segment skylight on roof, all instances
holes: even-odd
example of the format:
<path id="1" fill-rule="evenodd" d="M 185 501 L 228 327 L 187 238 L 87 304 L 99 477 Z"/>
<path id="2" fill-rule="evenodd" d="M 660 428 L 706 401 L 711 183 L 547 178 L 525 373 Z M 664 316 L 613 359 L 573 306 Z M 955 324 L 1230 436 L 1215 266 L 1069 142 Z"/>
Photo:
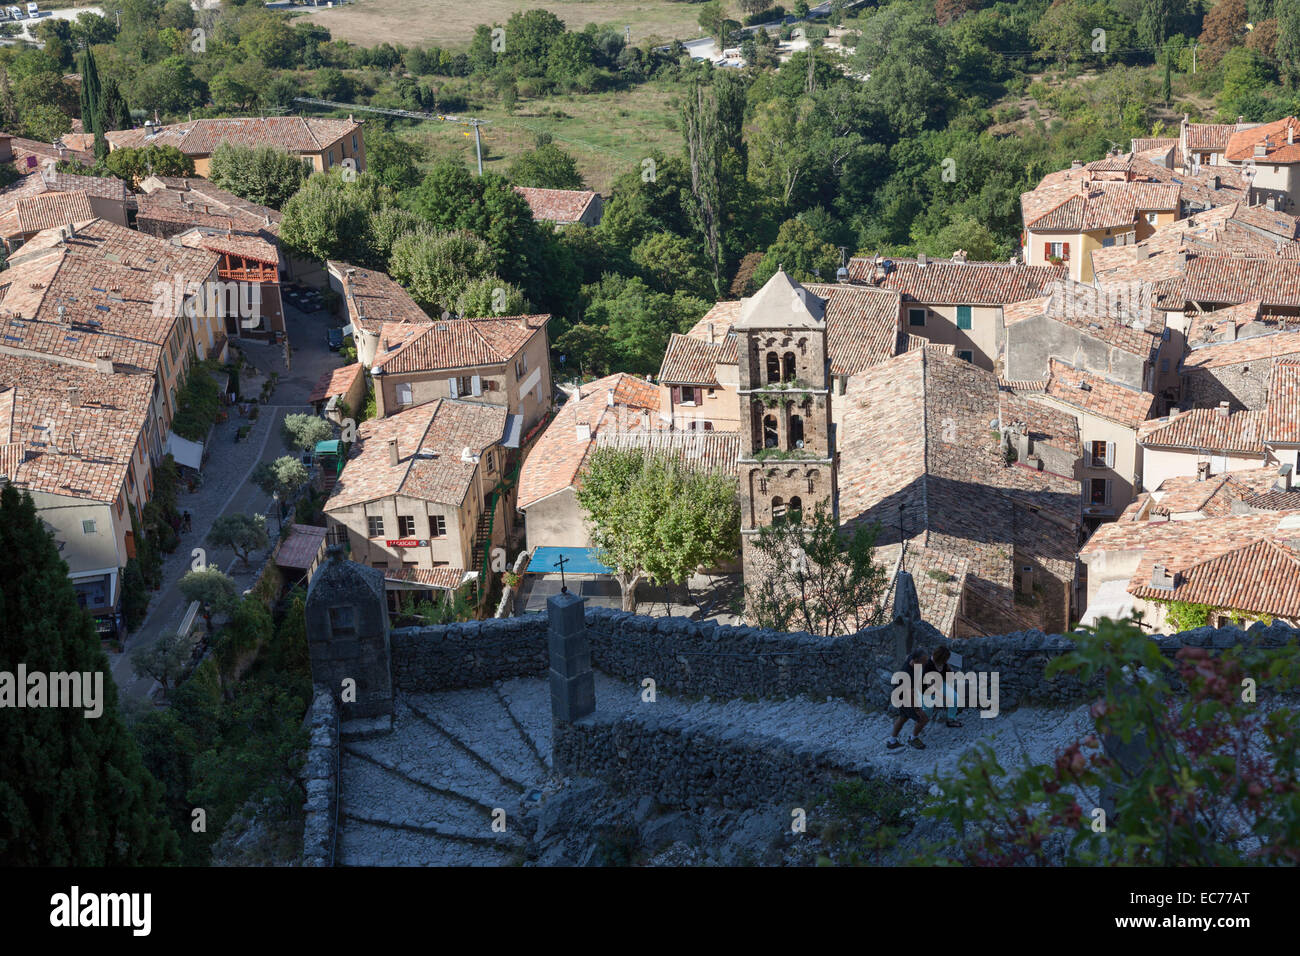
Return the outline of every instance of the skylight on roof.
<path id="1" fill-rule="evenodd" d="M 104 312 L 109 312 L 112 310 L 109 306 L 101 304 L 96 304 L 95 307 L 96 310 Z"/>

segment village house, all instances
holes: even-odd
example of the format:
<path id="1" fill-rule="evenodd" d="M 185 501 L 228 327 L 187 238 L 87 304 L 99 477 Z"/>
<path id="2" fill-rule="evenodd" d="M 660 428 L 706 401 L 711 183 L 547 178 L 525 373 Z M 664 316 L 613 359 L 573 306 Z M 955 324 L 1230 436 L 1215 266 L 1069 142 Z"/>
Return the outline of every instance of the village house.
<path id="1" fill-rule="evenodd" d="M 1053 284 L 1051 295 L 1010 305 L 1004 310 L 1005 338 L 1004 378 L 1011 381 L 1046 380 L 1050 373 L 1050 360 L 1056 359 L 1131 389 L 1159 394 L 1167 401 L 1177 400 L 1179 383 L 1178 362 L 1180 355 L 1166 328 L 1164 313 L 1154 307 L 1149 286 L 1137 285 L 1131 288 L 1097 287 L 1066 281 Z"/>
<path id="2" fill-rule="evenodd" d="M 346 541 L 353 560 L 384 571 L 390 592 L 414 589 L 452 591 L 481 576 L 492 547 L 503 546 L 514 518 L 503 484 L 510 450 L 505 407 L 443 398 L 382 419 L 361 423 L 357 442 L 323 509 L 335 539 Z M 390 606 L 395 610 L 398 594 L 390 593 Z"/>
<path id="3" fill-rule="evenodd" d="M 50 144 L 15 136 L 5 133 L 0 133 L 0 163 L 10 163 L 21 173 L 33 172 L 48 164 L 64 161 L 74 161 L 89 166 L 95 163 L 94 151 L 72 149 L 60 142 Z"/>
<path id="4" fill-rule="evenodd" d="M 364 367 L 358 362 L 327 371 L 319 378 L 308 398 L 316 414 L 338 424 L 348 417 L 356 418 L 363 410 L 366 398 L 367 386 Z"/>
<path id="5" fill-rule="evenodd" d="M 11 254 L 38 233 L 46 229 L 59 227 L 93 219 L 94 215 L 87 195 L 83 190 L 65 193 L 51 192 L 16 200 L 12 205 L 0 212 L 0 239 L 3 243 L 6 255 Z"/>
<path id="6" fill-rule="evenodd" d="M 1213 124 L 1191 123 L 1185 113 L 1179 130 L 1179 150 L 1184 158 L 1183 171 L 1212 166 L 1228 166 L 1225 156 L 1230 141 L 1236 133 L 1253 128 L 1259 124 L 1245 123 L 1243 117 L 1239 117 L 1236 124 Z"/>
<path id="7" fill-rule="evenodd" d="M 1238 130 L 1228 139 L 1223 156 L 1225 162 L 1229 165 L 1253 170 L 1251 183 L 1255 196 L 1273 208 L 1292 211 L 1300 199 L 1300 145 L 1296 135 L 1300 122 L 1296 117 L 1290 116 L 1276 121 Z"/>
<path id="8" fill-rule="evenodd" d="M 603 213 L 603 200 L 599 193 L 587 190 L 565 190 L 514 186 L 515 191 L 523 197 L 531 209 L 534 221 L 551 223 L 558 226 L 574 224 L 580 224 L 592 227 L 598 225 Z"/>
<path id="9" fill-rule="evenodd" d="M 956 253 L 952 260 L 934 260 L 922 255 L 913 260 L 852 258 L 847 265 L 850 281 L 872 285 L 900 295 L 899 322 L 904 333 L 920 336 L 930 343 L 951 346 L 955 355 L 990 371 L 995 369 L 1003 345 L 1003 306 L 1041 296 L 1066 273 L 1062 267 L 1051 265 L 1027 266 L 1002 262 L 967 262 L 964 253 Z"/>
<path id="10" fill-rule="evenodd" d="M 1145 423 L 1139 430 L 1138 439 L 1143 451 L 1144 472 L 1148 487 L 1156 487 L 1168 477 L 1216 474 L 1291 464 L 1294 473 L 1300 469 L 1300 359 L 1275 359 L 1269 368 L 1266 400 L 1260 408 L 1236 411 L 1226 399 L 1214 408 L 1194 408 Z"/>
<path id="11" fill-rule="evenodd" d="M 1077 418 L 1082 449 L 1082 458 L 1079 473 L 1084 526 L 1090 528 L 1121 513 L 1142 486 L 1142 455 L 1137 440 L 1138 427 L 1152 415 L 1157 399 L 1152 393 L 1113 382 L 1107 378 L 1052 358 L 1049 362 L 1049 376 L 1041 391 L 1025 391 L 1025 397 L 1058 409 Z"/>
<path id="12" fill-rule="evenodd" d="M 155 380 L 151 374 L 107 360 L 89 368 L 18 354 L 0 353 L 0 480 L 30 494 L 43 521 L 51 531 L 82 606 L 92 615 L 99 633 L 106 638 L 123 638 L 126 632 L 121 612 L 122 569 L 136 553 L 130 512 L 140 513 L 152 493 L 151 453 L 156 447 L 147 435 Z"/>
<path id="13" fill-rule="evenodd" d="M 1191 407 L 1214 408 L 1226 401 L 1231 410 L 1260 409 L 1267 403 L 1270 379 L 1276 359 L 1300 359 L 1300 323 L 1293 316 L 1290 327 L 1266 324 L 1256 318 L 1238 325 L 1230 321 L 1223 334 L 1241 334 L 1241 338 L 1193 345 L 1182 364 L 1184 402 Z M 1244 311 L 1259 316 L 1258 303 L 1252 303 L 1256 308 L 1245 307 Z M 1220 310 L 1207 315 L 1222 315 L 1232 310 Z"/>
<path id="14" fill-rule="evenodd" d="M 1158 228 L 1179 219 L 1182 205 L 1179 183 L 1103 178 L 1103 172 L 1078 165 L 1049 175 L 1035 189 L 1021 195 L 1024 236 L 1022 245 L 1024 262 L 1031 266 L 1066 264 L 1070 279 L 1090 283 L 1093 277 L 1091 253 L 1096 249 L 1135 244 L 1148 237 Z"/>
<path id="15" fill-rule="evenodd" d="M 434 321 L 411 297 L 401 285 L 381 271 L 353 266 L 345 262 L 330 260 L 326 262 L 330 288 L 340 296 L 347 321 L 343 334 L 352 337 L 359 361 L 367 368 L 371 367 L 379 347 L 380 336 L 386 325 L 403 324 L 414 326 L 428 326 Z"/>
<path id="16" fill-rule="evenodd" d="M 1079 436 L 1071 417 L 1000 392 L 996 378 L 986 370 L 929 348 L 901 354 L 849 379 L 846 394 L 834 400 L 846 407 L 838 438 L 838 518 L 844 525 L 878 524 L 877 558 L 892 575 L 901 567 L 913 573 L 924 619 L 952 638 L 1039 628 L 1049 632 L 1067 630 L 1076 602 L 1074 556 L 1080 540 L 1079 489 L 1073 473 Z M 1021 455 L 1005 453 L 1003 441 L 1022 441 Z"/>
<path id="17" fill-rule="evenodd" d="M 659 418 L 660 398 L 658 387 L 646 380 L 626 373 L 617 373 L 580 386 L 550 421 L 531 448 L 521 467 L 516 508 L 524 515 L 527 547 L 531 551 L 540 546 L 590 547 L 590 537 L 576 493 L 580 472 L 597 438 L 603 432 L 634 432 L 666 428 Z M 704 437 L 704 432 L 686 433 Z"/>
<path id="18" fill-rule="evenodd" d="M 1221 626 L 1263 619 L 1290 624 L 1300 623 L 1300 510 L 1258 511 L 1204 517 L 1198 520 L 1177 520 L 1149 513 L 1155 502 L 1146 499 L 1135 502 L 1120 520 L 1101 528 L 1080 551 L 1080 559 L 1088 568 L 1088 610 L 1083 621 L 1091 622 L 1103 616 L 1119 619 L 1141 612 L 1143 626 L 1162 633 L 1179 629 L 1168 618 L 1170 602 L 1210 607 L 1209 626 Z"/>
<path id="19" fill-rule="evenodd" d="M 283 342 L 287 337 L 280 283 L 280 253 L 276 244 L 260 236 L 235 233 L 229 230 L 196 227 L 175 235 L 172 241 L 191 248 L 204 250 L 220 257 L 216 272 L 224 298 L 229 305 L 224 310 L 226 335 L 231 338 L 251 338 Z"/>
<path id="20" fill-rule="evenodd" d="M 116 178 L 79 175 L 59 172 L 49 165 L 36 172 L 24 175 L 0 191 L 0 214 L 8 215 L 20 201 L 42 198 L 47 202 L 57 202 L 59 197 L 82 192 L 91 208 L 92 216 L 79 218 L 100 218 L 123 227 L 128 226 L 130 193 L 125 184 Z M 66 221 L 53 224 L 66 225 Z"/>
<path id="21" fill-rule="evenodd" d="M 439 320 L 426 324 L 384 323 L 370 365 L 378 415 L 382 417 L 443 397 L 503 406 L 511 415 L 511 426 L 516 434 L 530 432 L 550 412 L 552 395 L 549 345 L 546 330 L 550 315 L 525 315 Z"/>
<path id="22" fill-rule="evenodd" d="M 170 125 L 156 125 L 148 121 L 143 128 L 106 132 L 110 151 L 126 147 L 173 146 L 194 161 L 196 175 L 209 176 L 212 154 L 220 144 L 225 143 L 250 148 L 273 146 L 297 155 L 315 171 L 326 171 L 351 159 L 358 173 L 366 169 L 362 123 L 352 120 L 284 116 L 280 117 L 219 118 L 194 120 Z"/>

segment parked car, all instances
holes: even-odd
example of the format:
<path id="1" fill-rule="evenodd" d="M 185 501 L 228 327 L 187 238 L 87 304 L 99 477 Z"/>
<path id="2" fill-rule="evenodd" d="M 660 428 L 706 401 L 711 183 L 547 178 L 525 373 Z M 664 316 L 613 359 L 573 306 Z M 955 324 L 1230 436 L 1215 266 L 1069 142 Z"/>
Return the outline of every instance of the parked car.
<path id="1" fill-rule="evenodd" d="M 38 2 L 28 2 L 26 6 L 26 10 L 29 17 L 36 18 L 39 14 Z"/>
<path id="2" fill-rule="evenodd" d="M 15 6 L 11 6 L 7 8 L 11 17 L 16 20 L 23 20 L 24 18 L 21 8 Z"/>
<path id="3" fill-rule="evenodd" d="M 342 348 L 344 336 L 341 328 L 334 327 L 327 330 L 327 343 L 330 350 L 334 351 L 338 351 Z"/>

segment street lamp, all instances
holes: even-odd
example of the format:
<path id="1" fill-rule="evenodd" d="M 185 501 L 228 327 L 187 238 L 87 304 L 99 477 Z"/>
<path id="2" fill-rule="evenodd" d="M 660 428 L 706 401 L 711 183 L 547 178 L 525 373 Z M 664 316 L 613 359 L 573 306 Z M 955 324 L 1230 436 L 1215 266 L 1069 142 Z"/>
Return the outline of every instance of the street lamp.
<path id="1" fill-rule="evenodd" d="M 277 520 L 277 535 L 282 531 L 282 525 L 280 499 L 280 495 L 278 490 L 273 492 L 273 498 L 275 506 L 275 512 Z"/>

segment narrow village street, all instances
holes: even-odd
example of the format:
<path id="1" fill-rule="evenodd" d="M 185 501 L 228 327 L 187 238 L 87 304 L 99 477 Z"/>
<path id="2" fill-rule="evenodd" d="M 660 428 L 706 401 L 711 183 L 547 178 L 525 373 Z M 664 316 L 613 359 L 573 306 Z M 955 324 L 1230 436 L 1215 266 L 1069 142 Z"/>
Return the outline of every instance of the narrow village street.
<path id="1" fill-rule="evenodd" d="M 192 530 L 180 534 L 180 544 L 172 554 L 163 556 L 163 586 L 152 594 L 148 614 L 141 626 L 128 636 L 122 653 L 111 655 L 112 674 L 124 698 L 147 699 L 157 687 L 155 680 L 135 674 L 130 653 L 181 627 L 189 605 L 178 588 L 179 580 L 193 567 L 195 547 L 204 549 L 206 561 L 230 573 L 242 590 L 252 586 L 270 551 L 252 553 L 247 568 L 231 549 L 212 549 L 204 541 L 216 518 L 237 513 L 267 515 L 271 549 L 278 541 L 272 499 L 252 481 L 252 474 L 259 464 L 293 452 L 285 446 L 280 427 L 286 415 L 312 411 L 306 400 L 319 375 L 341 363 L 337 354 L 330 351 L 325 342 L 326 314 L 305 314 L 285 303 L 286 321 L 291 344 L 290 369 L 285 368 L 283 348 L 258 342 L 240 341 L 245 358 L 263 373 L 277 372 L 280 376 L 270 402 L 262 407 L 255 422 L 240 416 L 233 405 L 228 420 L 216 425 L 203 470 L 203 482 L 192 494 L 182 487 L 178 496 L 177 509 L 191 514 Z M 245 439 L 235 443 L 235 436 L 242 425 L 253 426 Z M 194 624 L 195 634 L 204 626 L 201 619 Z M 292 522 L 291 510 L 283 520 Z"/>

